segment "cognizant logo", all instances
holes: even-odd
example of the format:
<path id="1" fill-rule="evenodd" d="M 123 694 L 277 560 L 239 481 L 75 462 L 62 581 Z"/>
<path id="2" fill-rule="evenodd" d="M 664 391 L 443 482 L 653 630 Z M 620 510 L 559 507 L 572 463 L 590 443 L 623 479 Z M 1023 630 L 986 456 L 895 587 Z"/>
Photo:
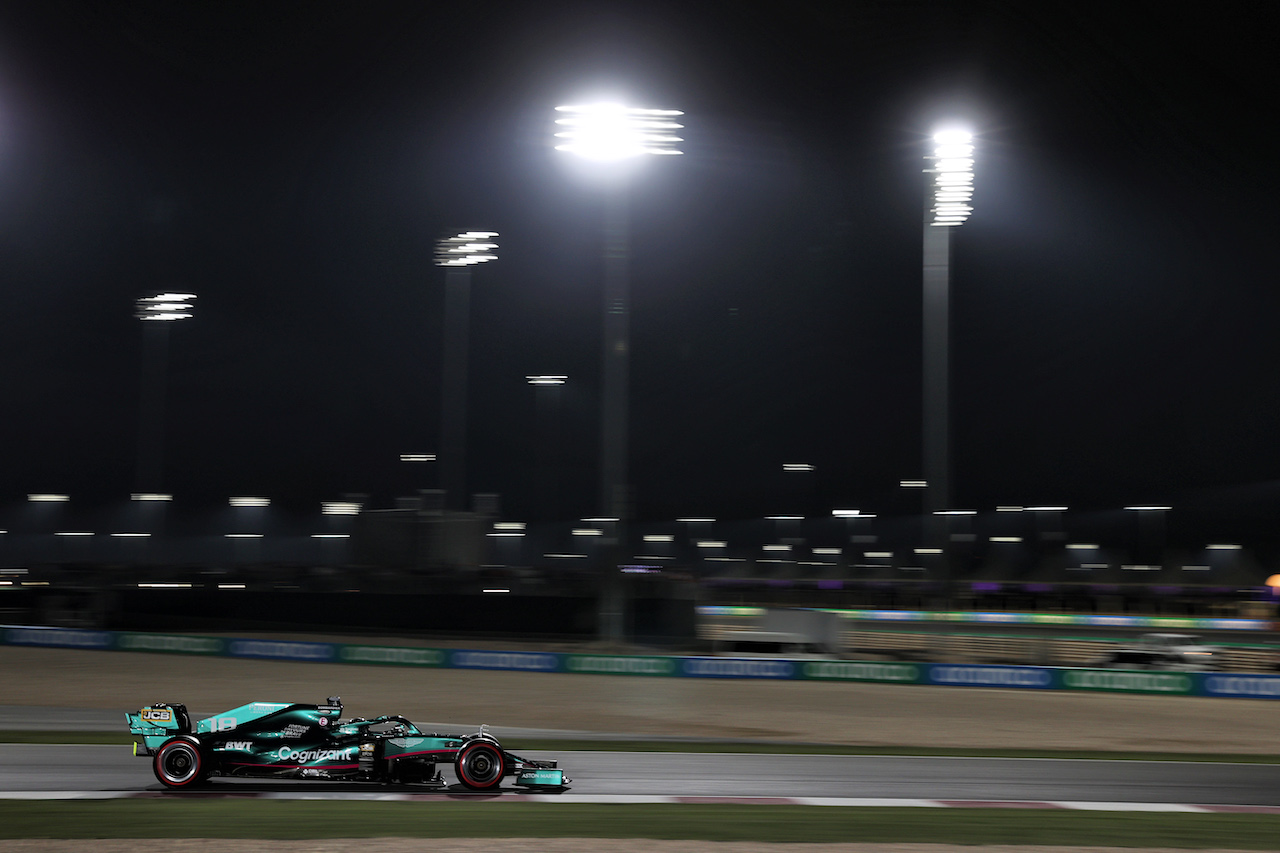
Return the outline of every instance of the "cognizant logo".
<path id="1" fill-rule="evenodd" d="M 279 749 L 277 753 L 277 760 L 303 763 L 318 761 L 329 761 L 350 759 L 356 751 L 357 747 L 351 747 L 340 749 L 313 749 L 295 750 L 286 746 Z"/>

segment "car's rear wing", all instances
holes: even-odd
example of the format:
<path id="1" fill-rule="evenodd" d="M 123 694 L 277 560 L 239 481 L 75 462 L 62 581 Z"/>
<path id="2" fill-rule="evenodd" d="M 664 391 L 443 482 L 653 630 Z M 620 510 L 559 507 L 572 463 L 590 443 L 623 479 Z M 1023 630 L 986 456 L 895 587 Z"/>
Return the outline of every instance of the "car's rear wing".
<path id="1" fill-rule="evenodd" d="M 135 743 L 135 754 L 149 755 L 173 735 L 191 733 L 191 722 L 185 705 L 181 704 L 160 702 L 141 709 L 136 713 L 126 713 L 126 718 Z"/>

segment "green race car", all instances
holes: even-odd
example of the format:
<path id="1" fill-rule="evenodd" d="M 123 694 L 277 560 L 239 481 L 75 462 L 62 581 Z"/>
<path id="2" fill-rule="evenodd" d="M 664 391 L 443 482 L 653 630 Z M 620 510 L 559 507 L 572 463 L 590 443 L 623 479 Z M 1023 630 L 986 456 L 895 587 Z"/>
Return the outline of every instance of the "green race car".
<path id="1" fill-rule="evenodd" d="M 134 754 L 152 757 L 155 777 L 170 789 L 190 789 L 215 776 L 360 781 L 427 785 L 442 788 L 446 785 L 437 767 L 442 763 L 453 764 L 458 783 L 472 791 L 495 791 L 505 777 L 514 777 L 514 785 L 533 790 L 564 790 L 570 781 L 554 761 L 528 760 L 505 750 L 484 726 L 470 735 L 427 733 L 399 715 L 341 720 L 342 705 L 339 697 L 330 697 L 325 704 L 253 702 L 193 723 L 183 704 L 159 702 L 126 715 L 134 741 Z"/>

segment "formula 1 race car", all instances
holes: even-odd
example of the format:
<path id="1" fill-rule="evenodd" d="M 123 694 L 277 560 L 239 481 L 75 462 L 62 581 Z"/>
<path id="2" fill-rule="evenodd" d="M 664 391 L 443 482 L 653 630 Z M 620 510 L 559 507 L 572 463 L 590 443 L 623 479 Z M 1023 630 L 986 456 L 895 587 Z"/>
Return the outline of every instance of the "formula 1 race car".
<path id="1" fill-rule="evenodd" d="M 183 704 L 158 702 L 126 716 L 134 742 L 134 754 L 152 757 L 155 777 L 169 789 L 191 789 L 213 776 L 361 781 L 446 786 L 436 765 L 451 763 L 459 783 L 468 790 L 485 791 L 497 789 L 504 777 L 513 776 L 515 785 L 534 790 L 563 790 L 570 781 L 553 761 L 530 760 L 506 751 L 484 726 L 471 735 L 426 733 L 400 715 L 341 720 L 342 705 L 339 697 L 330 697 L 324 705 L 256 701 L 199 721 L 193 725 Z"/>

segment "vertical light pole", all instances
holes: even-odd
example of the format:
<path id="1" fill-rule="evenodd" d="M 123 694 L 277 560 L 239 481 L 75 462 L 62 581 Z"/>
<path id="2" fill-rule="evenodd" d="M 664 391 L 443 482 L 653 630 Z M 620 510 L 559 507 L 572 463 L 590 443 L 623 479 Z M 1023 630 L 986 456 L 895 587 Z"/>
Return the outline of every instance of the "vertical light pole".
<path id="1" fill-rule="evenodd" d="M 932 152 L 924 158 L 930 162 L 924 173 L 931 176 L 928 195 L 929 203 L 924 222 L 923 257 L 923 449 L 926 496 L 926 516 L 931 529 L 926 533 L 927 544 L 945 548 L 946 517 L 938 514 L 950 508 L 951 498 L 949 451 L 949 278 L 951 230 L 965 222 L 972 211 L 974 149 L 971 133 L 948 129 L 934 134 Z"/>
<path id="2" fill-rule="evenodd" d="M 436 251 L 436 265 L 446 268 L 446 280 L 440 450 L 440 477 L 446 509 L 461 510 L 467 509 L 466 491 L 467 378 L 469 339 L 469 292 L 472 267 L 495 259 L 497 232 L 481 231 L 464 231 L 438 241 Z"/>
<path id="3" fill-rule="evenodd" d="M 196 294 L 164 292 L 136 300 L 135 317 L 144 322 L 143 358 L 135 484 L 137 493 L 158 493 L 162 487 L 165 431 L 165 407 L 169 328 L 174 322 L 191 318 Z"/>
<path id="4" fill-rule="evenodd" d="M 538 374 L 526 376 L 527 383 L 535 388 L 536 420 L 537 424 L 536 435 L 535 463 L 536 469 L 537 521 L 555 521 L 560 517 L 559 500 L 556 473 L 560 460 L 560 400 L 562 388 L 567 383 L 567 376 L 562 374 Z"/>
<path id="5" fill-rule="evenodd" d="M 610 642 L 622 640 L 624 616 L 616 565 L 626 544 L 627 520 L 631 517 L 634 501 L 628 467 L 629 411 L 630 294 L 628 271 L 630 249 L 625 182 L 620 182 L 606 198 L 603 220 L 604 240 L 604 288 L 603 299 L 600 509 L 604 516 L 619 518 L 617 540 L 606 561 L 600 613 L 601 635 Z M 629 107 L 614 103 L 556 106 L 556 150 L 603 163 L 632 160 L 649 155 L 680 155 L 676 145 L 684 140 L 674 133 L 683 127 L 675 120 L 683 111 Z"/>

